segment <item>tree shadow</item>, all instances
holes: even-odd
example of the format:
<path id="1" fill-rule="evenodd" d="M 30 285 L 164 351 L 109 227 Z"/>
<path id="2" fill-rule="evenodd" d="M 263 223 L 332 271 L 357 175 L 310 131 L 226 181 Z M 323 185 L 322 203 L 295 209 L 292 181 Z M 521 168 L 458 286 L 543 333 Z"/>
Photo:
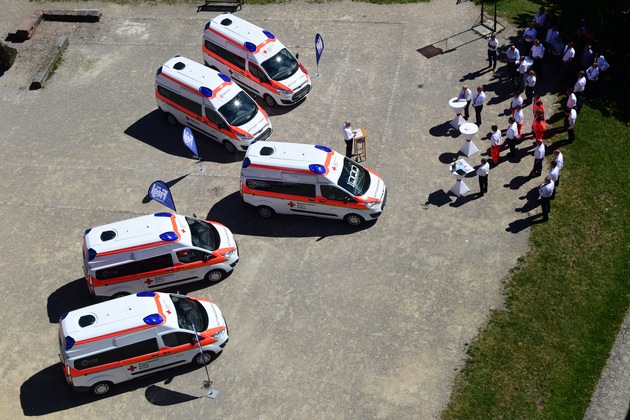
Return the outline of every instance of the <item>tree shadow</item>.
<path id="1" fill-rule="evenodd" d="M 24 416 L 41 416 L 74 408 L 99 400 L 111 398 L 124 393 L 153 385 L 159 382 L 166 384 L 171 383 L 175 378 L 198 370 L 200 366 L 190 363 L 129 381 L 114 385 L 111 390 L 106 396 L 98 398 L 88 393 L 73 393 L 66 382 L 60 364 L 56 363 L 36 373 L 24 382 L 20 388 L 20 401 Z M 189 401 L 196 398 L 185 394 L 171 395 L 153 390 L 145 393 L 148 402 L 155 405 L 171 405 Z"/>
<path id="2" fill-rule="evenodd" d="M 83 277 L 70 282 L 62 286 L 49 295 L 47 302 L 47 312 L 50 323 L 58 323 L 62 314 L 96 303 L 95 302 L 87 287 L 85 278 Z"/>
<path id="3" fill-rule="evenodd" d="M 222 199 L 213 206 L 208 213 L 206 219 L 216 221 L 225 225 L 234 233 L 251 236 L 272 237 L 316 237 L 321 240 L 327 237 L 352 234 L 369 228 L 375 224 L 377 220 L 367 221 L 358 226 L 351 226 L 342 220 L 317 218 L 313 217 L 275 214 L 271 219 L 261 219 L 251 206 L 243 203 L 239 190 Z"/>
<path id="4" fill-rule="evenodd" d="M 157 108 L 135 122 L 124 131 L 124 133 L 138 140 L 163 152 L 172 155 L 192 159 L 194 159 L 192 151 L 185 146 L 182 140 L 182 134 L 183 126 L 174 127 L 167 122 L 162 111 Z M 216 141 L 211 139 L 201 132 L 191 127 L 195 134 L 196 143 L 200 161 L 209 161 L 219 163 L 230 163 L 242 160 L 244 154 L 237 152 L 232 154 L 226 151 L 224 147 Z"/>

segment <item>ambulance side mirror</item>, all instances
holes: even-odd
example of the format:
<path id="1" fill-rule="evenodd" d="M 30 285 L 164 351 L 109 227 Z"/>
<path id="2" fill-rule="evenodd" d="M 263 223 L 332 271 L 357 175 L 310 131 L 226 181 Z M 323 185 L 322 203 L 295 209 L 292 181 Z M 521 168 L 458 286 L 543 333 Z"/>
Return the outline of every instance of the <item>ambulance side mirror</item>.
<path id="1" fill-rule="evenodd" d="M 203 261 L 206 262 L 211 259 L 215 257 L 211 254 L 205 253 L 203 257 Z"/>
<path id="2" fill-rule="evenodd" d="M 297 61 L 298 59 L 299 61 L 299 53 L 296 53 L 295 57 Z"/>

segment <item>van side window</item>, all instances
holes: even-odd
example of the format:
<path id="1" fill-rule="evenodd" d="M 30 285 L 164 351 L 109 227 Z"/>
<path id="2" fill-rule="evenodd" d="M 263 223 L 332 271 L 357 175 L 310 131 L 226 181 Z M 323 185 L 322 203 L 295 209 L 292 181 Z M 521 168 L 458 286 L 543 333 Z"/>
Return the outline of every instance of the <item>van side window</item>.
<path id="1" fill-rule="evenodd" d="M 246 182 L 246 186 L 251 189 L 271 192 L 290 195 L 294 195 L 314 198 L 316 195 L 315 184 L 293 183 L 277 181 L 248 179 Z"/>
<path id="2" fill-rule="evenodd" d="M 347 200 L 354 200 L 348 194 L 341 190 L 333 186 L 329 186 L 321 185 L 320 188 L 322 196 L 326 198 L 326 199 L 342 201 Z"/>
<path id="3" fill-rule="evenodd" d="M 110 363 L 116 362 L 131 358 L 149 354 L 150 353 L 157 352 L 159 349 L 156 338 L 152 338 L 147 340 L 142 341 L 129 345 L 107 351 L 97 354 L 76 359 L 74 362 L 74 369 L 81 370 Z"/>
<path id="4" fill-rule="evenodd" d="M 142 260 L 124 264 L 99 270 L 95 272 L 97 280 L 106 280 L 126 276 L 134 275 L 156 270 L 168 268 L 173 266 L 173 261 L 170 253 Z"/>
<path id="5" fill-rule="evenodd" d="M 176 252 L 177 257 L 180 263 L 190 263 L 194 262 L 203 261 L 204 256 L 211 256 L 204 252 L 198 250 L 192 249 L 186 249 L 184 250 L 180 250 Z"/>
<path id="6" fill-rule="evenodd" d="M 224 121 L 218 113 L 210 108 L 206 107 L 205 108 L 205 113 L 207 118 L 211 123 L 215 124 L 220 128 L 224 128 L 226 127 L 226 123 Z"/>
<path id="7" fill-rule="evenodd" d="M 194 334 L 183 332 L 171 332 L 161 336 L 164 343 L 167 347 L 175 347 L 186 344 L 196 343 Z"/>
<path id="8" fill-rule="evenodd" d="M 246 68 L 245 67 L 245 63 L 244 59 L 229 51 L 213 43 L 208 40 L 204 40 L 204 44 L 208 50 L 215 54 L 229 63 L 233 64 L 242 69 Z"/>
<path id="9" fill-rule="evenodd" d="M 249 67 L 249 71 L 251 72 L 253 76 L 257 78 L 262 82 L 268 82 L 269 80 L 267 77 L 259 67 L 254 64 L 250 62 Z"/>
<path id="10" fill-rule="evenodd" d="M 173 103 L 182 107 L 195 114 L 200 116 L 202 108 L 201 104 L 189 99 L 182 96 L 170 90 L 158 85 L 157 89 L 159 94 Z"/>

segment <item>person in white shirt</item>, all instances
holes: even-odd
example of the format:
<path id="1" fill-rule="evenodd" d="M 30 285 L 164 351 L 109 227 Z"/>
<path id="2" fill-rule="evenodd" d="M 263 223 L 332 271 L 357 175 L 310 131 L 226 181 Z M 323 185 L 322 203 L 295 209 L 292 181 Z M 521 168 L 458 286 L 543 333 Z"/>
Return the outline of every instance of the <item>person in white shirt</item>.
<path id="1" fill-rule="evenodd" d="M 573 62 L 575 55 L 574 42 L 569 42 L 564 48 L 561 60 L 561 72 L 562 76 L 565 80 L 572 71 L 573 67 Z"/>
<path id="2" fill-rule="evenodd" d="M 469 116 L 469 108 L 471 101 L 472 97 L 472 93 L 468 86 L 469 85 L 464 84 L 458 95 L 458 101 L 465 101 L 466 105 L 464 111 L 464 119 L 468 120 Z"/>
<path id="3" fill-rule="evenodd" d="M 544 27 L 546 23 L 547 16 L 545 12 L 545 8 L 541 6 L 539 10 L 535 13 L 534 18 L 534 20 L 536 28 L 540 29 Z"/>
<path id="4" fill-rule="evenodd" d="M 513 116 L 516 110 L 516 107 L 520 105 L 521 107 L 523 104 L 523 100 L 521 96 L 521 92 L 519 89 L 515 89 L 513 93 L 513 97 L 511 101 L 510 108 L 511 115 Z"/>
<path id="5" fill-rule="evenodd" d="M 472 100 L 472 105 L 475 111 L 476 117 L 476 125 L 481 127 L 482 122 L 481 113 L 486 97 L 486 96 L 481 85 L 479 85 L 476 90 L 476 92 Z"/>
<path id="6" fill-rule="evenodd" d="M 531 177 L 536 177 L 541 175 L 543 162 L 545 155 L 545 146 L 543 140 L 536 141 L 536 146 L 534 150 L 534 164 L 532 170 L 530 174 Z"/>
<path id="7" fill-rule="evenodd" d="M 545 49 L 538 39 L 535 39 L 533 45 L 530 50 L 531 57 L 535 63 L 532 64 L 532 68 L 536 73 L 540 77 L 542 77 L 542 64 L 545 53 Z"/>
<path id="8" fill-rule="evenodd" d="M 488 176 L 490 167 L 489 164 L 485 158 L 482 158 L 480 167 L 475 171 L 478 176 L 480 191 L 480 197 L 487 193 L 488 187 Z"/>
<path id="9" fill-rule="evenodd" d="M 507 142 L 509 149 L 509 154 L 510 158 L 516 158 L 516 144 L 519 140 L 518 129 L 517 125 L 513 117 L 509 117 L 508 121 L 509 125 L 506 131 Z"/>
<path id="10" fill-rule="evenodd" d="M 500 42 L 496 38 L 496 33 L 492 33 L 487 43 L 488 49 L 488 60 L 489 64 L 488 67 L 495 71 L 497 63 L 497 50 Z"/>
<path id="11" fill-rule="evenodd" d="M 523 33 L 523 39 L 525 43 L 526 47 L 526 51 L 529 51 L 537 35 L 537 31 L 535 27 L 535 23 L 533 22 L 529 24 L 528 28 L 525 29 Z"/>
<path id="12" fill-rule="evenodd" d="M 578 78 L 573 88 L 574 93 L 576 97 L 576 109 L 577 113 L 580 113 L 583 103 L 583 99 L 585 87 L 587 82 L 584 71 L 578 71 Z"/>
<path id="13" fill-rule="evenodd" d="M 520 90 L 524 90 L 525 87 L 527 74 L 528 70 L 528 65 L 526 61 L 525 60 L 525 56 L 521 56 L 517 67 L 517 72 L 521 75 L 519 83 Z"/>
<path id="14" fill-rule="evenodd" d="M 558 40 L 560 35 L 558 30 L 556 26 L 555 25 L 548 29 L 545 39 L 544 44 L 546 49 L 551 49 L 554 43 Z"/>
<path id="15" fill-rule="evenodd" d="M 543 220 L 547 221 L 551 210 L 550 205 L 550 199 L 553 193 L 555 185 L 553 181 L 549 177 L 545 177 L 544 181 L 539 187 L 538 191 L 540 196 L 540 200 L 539 200 L 542 212 Z"/>
<path id="16" fill-rule="evenodd" d="M 527 101 L 527 104 L 531 104 L 532 100 L 534 96 L 534 91 L 537 79 L 536 77 L 536 73 L 534 70 L 530 70 L 526 78 L 526 84 L 525 89 Z"/>
<path id="17" fill-rule="evenodd" d="M 550 163 L 550 168 L 551 168 L 549 173 L 548 176 L 550 180 L 554 182 L 554 188 L 553 192 L 551 196 L 551 200 L 555 198 L 557 188 L 559 184 L 558 185 L 559 175 L 559 170 L 560 170 L 557 165 L 557 162 L 555 160 Z"/>
<path id="18" fill-rule="evenodd" d="M 517 106 L 515 112 L 513 116 L 515 121 L 517 125 L 518 135 L 519 139 L 522 135 L 522 129 L 524 122 L 524 114 L 522 108 L 522 106 Z"/>
<path id="19" fill-rule="evenodd" d="M 576 107 L 577 102 L 577 98 L 575 94 L 573 92 L 573 88 L 568 88 L 566 94 L 567 92 L 567 98 L 566 107 L 572 109 Z"/>
<path id="20" fill-rule="evenodd" d="M 598 64 L 596 62 L 592 62 L 594 63 L 586 70 L 586 76 L 589 82 L 594 82 L 598 80 L 599 72 Z"/>
<path id="21" fill-rule="evenodd" d="M 514 82 L 516 77 L 517 73 L 518 62 L 520 61 L 520 52 L 515 45 L 511 44 L 506 51 L 506 58 L 508 73 L 511 81 Z"/>
<path id="22" fill-rule="evenodd" d="M 591 65 L 594 61 L 594 53 L 591 48 L 591 44 L 586 44 L 583 50 L 582 54 L 580 58 L 580 68 L 581 70 L 585 70 L 591 66 Z"/>
<path id="23" fill-rule="evenodd" d="M 561 149 L 557 149 L 553 151 L 555 159 L 555 160 L 558 170 L 558 174 L 557 181 L 555 181 L 556 186 L 559 186 L 560 174 L 561 169 L 562 171 L 563 165 L 563 155 L 560 150 Z"/>
<path id="24" fill-rule="evenodd" d="M 492 125 L 491 128 L 492 132 L 490 140 L 491 140 L 491 146 L 490 148 L 492 160 L 494 165 L 498 165 L 500 158 L 500 152 L 503 145 L 502 135 L 501 130 L 499 130 L 497 125 Z"/>
<path id="25" fill-rule="evenodd" d="M 350 158 L 352 157 L 352 153 L 354 137 L 354 133 L 352 129 L 351 122 L 347 120 L 344 124 L 343 129 L 343 137 L 346 144 L 346 157 Z"/>
<path id="26" fill-rule="evenodd" d="M 606 71 L 609 67 L 609 65 L 605 58 L 601 53 L 597 52 L 595 54 L 595 61 L 598 65 L 598 66 L 600 73 Z"/>
<path id="27" fill-rule="evenodd" d="M 577 117 L 577 113 L 575 109 L 571 108 L 567 108 L 565 111 L 566 121 L 565 125 L 568 133 L 568 141 L 572 143 L 575 139 L 575 135 L 574 130 L 576 122 Z"/>

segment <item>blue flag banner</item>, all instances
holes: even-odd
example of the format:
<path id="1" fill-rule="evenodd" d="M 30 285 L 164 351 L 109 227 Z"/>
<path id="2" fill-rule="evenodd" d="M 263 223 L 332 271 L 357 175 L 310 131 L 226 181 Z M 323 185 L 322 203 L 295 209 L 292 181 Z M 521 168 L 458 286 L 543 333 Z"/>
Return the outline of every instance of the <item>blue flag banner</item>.
<path id="1" fill-rule="evenodd" d="M 148 194 L 150 198 L 158 202 L 175 211 L 176 211 L 175 205 L 170 191 L 168 187 L 164 182 L 160 181 L 156 181 L 151 184 L 148 190 Z"/>
<path id="2" fill-rule="evenodd" d="M 315 40 L 316 56 L 316 64 L 318 65 L 319 62 L 323 51 L 324 49 L 324 43 L 323 39 L 320 34 L 316 34 Z"/>
<path id="3" fill-rule="evenodd" d="M 198 155 L 196 144 L 192 130 L 188 127 L 185 127 L 183 131 L 183 141 L 186 146 L 192 151 L 195 157 L 199 156 Z"/>

